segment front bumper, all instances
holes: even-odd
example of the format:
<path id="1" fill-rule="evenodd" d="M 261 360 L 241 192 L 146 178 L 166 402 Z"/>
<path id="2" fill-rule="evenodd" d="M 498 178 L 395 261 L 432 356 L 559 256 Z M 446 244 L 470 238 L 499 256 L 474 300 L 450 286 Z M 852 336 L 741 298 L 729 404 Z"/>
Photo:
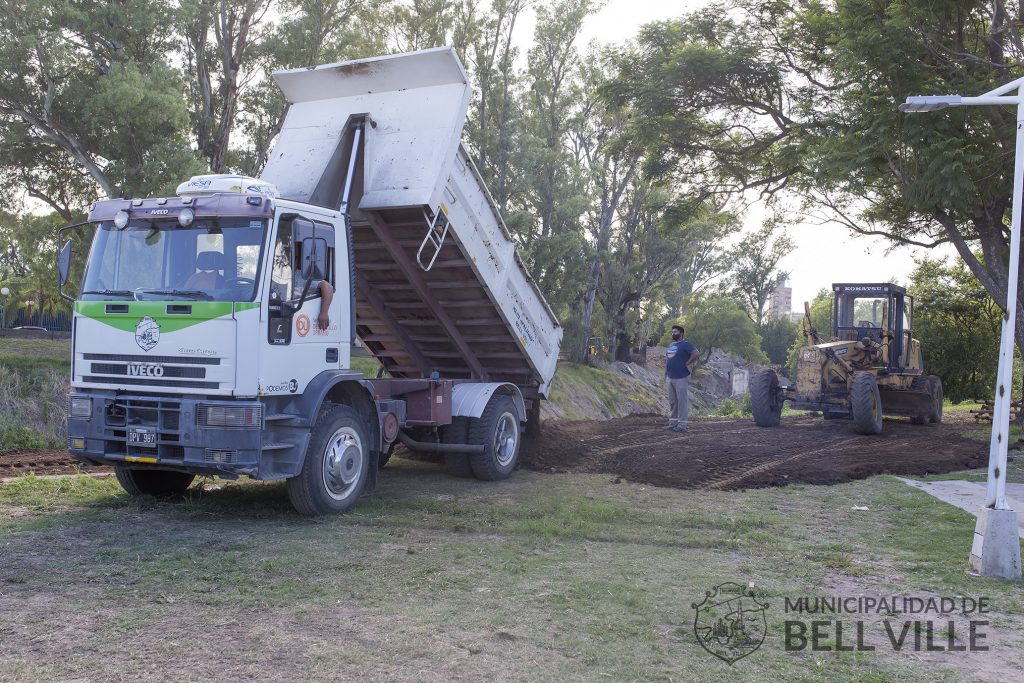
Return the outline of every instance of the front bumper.
<path id="1" fill-rule="evenodd" d="M 265 406 L 258 400 L 217 401 L 198 398 L 136 395 L 110 391 L 75 391 L 74 396 L 91 398 L 89 418 L 68 416 L 68 450 L 74 459 L 95 464 L 130 464 L 232 478 L 247 476 L 255 478 L 277 478 L 290 475 L 294 468 L 295 454 L 304 443 L 270 443 L 265 428 Z M 259 410 L 260 419 L 253 427 L 208 427 L 199 425 L 200 408 L 221 405 Z M 129 440 L 131 430 L 144 430 L 155 434 L 155 443 L 134 443 Z M 273 457 L 268 458 L 263 452 L 266 447 L 273 445 Z"/>

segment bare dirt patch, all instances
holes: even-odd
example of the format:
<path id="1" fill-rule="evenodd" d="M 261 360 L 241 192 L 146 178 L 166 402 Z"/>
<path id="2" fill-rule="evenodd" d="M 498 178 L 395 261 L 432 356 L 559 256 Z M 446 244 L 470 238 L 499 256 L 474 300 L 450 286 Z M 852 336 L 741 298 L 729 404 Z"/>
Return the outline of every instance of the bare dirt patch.
<path id="1" fill-rule="evenodd" d="M 750 419 L 692 420 L 686 433 L 664 431 L 664 416 L 632 416 L 600 422 L 545 422 L 541 439 L 524 443 L 523 466 L 542 471 L 611 473 L 632 481 L 670 487 L 727 490 L 779 486 L 792 483 L 831 484 L 864 478 L 881 473 L 904 474 L 934 474 L 987 466 L 987 448 L 982 443 L 964 438 L 959 432 L 960 427 L 948 424 L 916 426 L 902 420 L 886 420 L 882 435 L 865 436 L 855 433 L 849 421 L 826 421 L 816 416 L 785 417 L 780 427 L 771 429 L 758 428 Z"/>
<path id="2" fill-rule="evenodd" d="M 27 449 L 0 453 L 0 479 L 22 476 L 28 474 L 45 475 L 105 472 L 112 471 L 110 467 L 86 466 L 73 460 L 66 450 L 41 450 Z"/>

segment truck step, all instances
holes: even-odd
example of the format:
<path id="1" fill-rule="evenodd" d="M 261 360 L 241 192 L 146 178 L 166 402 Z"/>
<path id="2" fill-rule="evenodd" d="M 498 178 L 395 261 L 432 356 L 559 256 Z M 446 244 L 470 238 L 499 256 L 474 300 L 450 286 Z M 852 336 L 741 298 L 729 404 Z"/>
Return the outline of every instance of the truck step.
<path id="1" fill-rule="evenodd" d="M 265 422 L 270 422 L 283 421 L 297 419 L 299 416 L 291 414 L 270 414 L 265 417 Z"/>
<path id="2" fill-rule="evenodd" d="M 295 446 L 294 444 L 284 443 L 267 443 L 262 446 L 262 451 L 283 450 L 294 448 Z"/>

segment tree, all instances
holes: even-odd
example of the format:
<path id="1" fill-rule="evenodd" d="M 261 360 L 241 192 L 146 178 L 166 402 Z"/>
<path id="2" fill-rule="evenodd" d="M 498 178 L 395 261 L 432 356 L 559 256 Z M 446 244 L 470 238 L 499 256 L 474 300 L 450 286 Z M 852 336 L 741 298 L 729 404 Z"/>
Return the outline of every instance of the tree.
<path id="1" fill-rule="evenodd" d="M 973 398 L 988 398 L 993 397 L 1002 317 L 1001 312 L 972 273 L 962 264 L 949 265 L 943 261 L 922 259 L 912 275 L 909 292 L 914 296 L 913 335 L 921 342 L 926 372 L 941 376 L 945 395 L 955 402 Z"/>
<path id="2" fill-rule="evenodd" d="M 576 361 L 580 362 L 585 354 L 591 329 L 594 305 L 605 271 L 609 268 L 608 253 L 615 221 L 623 195 L 633 182 L 641 162 L 641 153 L 630 141 L 626 127 L 628 113 L 620 109 L 607 109 L 596 96 L 596 91 L 607 77 L 602 56 L 591 53 L 583 66 L 584 81 L 582 105 L 576 117 L 576 125 L 569 133 L 576 161 L 586 169 L 585 177 L 598 199 L 588 213 L 587 225 L 594 247 L 587 273 L 587 282 L 580 306 L 580 340 L 572 348 Z"/>
<path id="3" fill-rule="evenodd" d="M 11 294 L 0 301 L 3 308 L 7 324 L 13 321 L 24 302 L 30 302 L 34 312 L 53 314 L 61 310 L 67 310 L 67 303 L 60 298 L 57 289 L 56 263 L 53 254 L 56 248 L 55 238 L 56 229 L 65 222 L 60 214 L 38 215 L 16 215 L 0 211 L 0 285 L 11 289 Z"/>
<path id="4" fill-rule="evenodd" d="M 739 356 L 753 363 L 766 363 L 768 359 L 760 347 L 760 339 L 752 322 L 739 305 L 729 297 L 721 294 L 710 294 L 695 297 L 688 305 L 689 311 L 683 322 L 687 337 L 701 352 L 701 362 L 707 362 L 714 348 Z"/>
<path id="5" fill-rule="evenodd" d="M 777 287 L 789 274 L 778 269 L 778 262 L 793 250 L 795 244 L 784 234 L 773 238 L 775 230 L 774 225 L 768 224 L 758 231 L 750 234 L 738 243 L 729 253 L 732 270 L 729 280 L 733 293 L 741 303 L 744 310 L 759 330 L 762 326 L 768 302 Z"/>
<path id="6" fill-rule="evenodd" d="M 651 291 L 665 282 L 677 266 L 685 246 L 685 226 L 670 219 L 666 209 L 673 205 L 674 199 L 670 189 L 660 184 L 654 179 L 642 174 L 629 184 L 619 209 L 609 255 L 605 265 L 605 275 L 600 288 L 600 298 L 608 319 L 608 336 L 614 343 L 616 360 L 631 361 L 631 345 L 636 333 L 642 302 L 649 298 Z M 672 213 L 671 218 L 682 218 L 679 214 Z"/>
<path id="7" fill-rule="evenodd" d="M 794 339 L 800 332 L 800 326 L 788 317 L 773 317 L 764 322 L 759 331 L 761 339 L 761 348 L 773 365 L 785 365 Z"/>
<path id="8" fill-rule="evenodd" d="M 565 313 L 579 300 L 586 286 L 587 270 L 593 248 L 584 237 L 583 218 L 590 205 L 584 169 L 571 152 L 569 126 L 578 121 L 573 115 L 580 98 L 579 74 L 580 60 L 575 44 L 584 19 L 591 10 L 589 0 L 561 0 L 537 9 L 534 43 L 528 52 L 524 80 L 527 90 L 523 93 L 521 131 L 515 146 L 513 163 L 519 174 L 516 200 L 505 217 L 520 240 L 528 266 L 556 312 Z M 567 343 L 581 336 L 577 315 L 567 323 Z"/>
<path id="9" fill-rule="evenodd" d="M 48 204 L 65 219 L 101 194 L 109 196 L 138 196 L 166 190 L 197 167 L 186 137 L 187 115 L 181 96 L 182 81 L 167 61 L 174 47 L 172 14 L 166 3 L 150 0 L 128 3 L 93 0 L 5 1 L 0 12 L 0 180 L 11 185 L 7 198 L 27 195 Z"/>
<path id="10" fill-rule="evenodd" d="M 708 207 L 692 219 L 686 222 L 684 246 L 676 276 L 675 286 L 670 290 L 669 299 L 670 316 L 677 317 L 682 313 L 682 304 L 691 296 L 714 279 L 726 273 L 730 266 L 730 259 L 724 245 L 729 238 L 740 229 L 740 222 L 736 214 L 726 211 L 716 211 Z"/>
<path id="11" fill-rule="evenodd" d="M 260 53 L 264 36 L 261 24 L 273 0 L 183 0 L 180 8 L 179 21 L 183 28 L 186 49 L 185 53 L 193 130 L 201 154 L 207 159 L 211 172 L 220 173 L 226 170 L 231 139 L 238 114 L 239 97 L 259 72 L 249 63 Z"/>

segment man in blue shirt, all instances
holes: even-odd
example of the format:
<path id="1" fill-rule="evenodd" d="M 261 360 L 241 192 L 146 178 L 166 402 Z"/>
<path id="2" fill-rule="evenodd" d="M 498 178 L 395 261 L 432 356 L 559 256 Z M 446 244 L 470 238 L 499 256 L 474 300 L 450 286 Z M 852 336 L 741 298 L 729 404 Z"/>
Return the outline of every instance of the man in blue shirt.
<path id="1" fill-rule="evenodd" d="M 685 329 L 680 325 L 672 325 L 672 341 L 668 347 L 666 357 L 666 374 L 670 409 L 669 424 L 665 429 L 683 433 L 687 430 L 688 416 L 688 381 L 695 363 L 698 357 L 698 350 L 692 343 L 685 339 Z"/>

